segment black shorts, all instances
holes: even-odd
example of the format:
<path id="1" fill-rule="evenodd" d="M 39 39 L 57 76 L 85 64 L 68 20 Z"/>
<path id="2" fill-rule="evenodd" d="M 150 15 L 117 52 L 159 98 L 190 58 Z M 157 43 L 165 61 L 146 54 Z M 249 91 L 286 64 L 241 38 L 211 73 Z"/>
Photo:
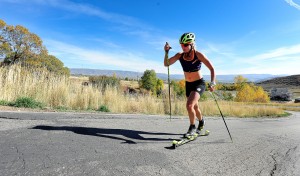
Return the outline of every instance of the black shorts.
<path id="1" fill-rule="evenodd" d="M 206 88 L 205 81 L 202 77 L 200 80 L 197 80 L 193 82 L 186 82 L 188 81 L 184 82 L 187 84 L 185 84 L 186 90 L 186 97 L 190 97 L 189 96 L 192 91 L 196 91 L 197 92 L 201 95 L 202 95 Z"/>

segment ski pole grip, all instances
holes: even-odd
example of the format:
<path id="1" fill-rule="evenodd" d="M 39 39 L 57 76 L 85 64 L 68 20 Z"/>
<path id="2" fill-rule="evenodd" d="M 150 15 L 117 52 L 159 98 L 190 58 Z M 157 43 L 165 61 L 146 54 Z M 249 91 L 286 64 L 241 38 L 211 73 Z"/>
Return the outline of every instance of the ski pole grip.
<path id="1" fill-rule="evenodd" d="M 169 46 L 169 50 L 172 49 L 172 48 L 173 47 Z M 166 45 L 169 45 L 168 42 L 166 42 Z"/>

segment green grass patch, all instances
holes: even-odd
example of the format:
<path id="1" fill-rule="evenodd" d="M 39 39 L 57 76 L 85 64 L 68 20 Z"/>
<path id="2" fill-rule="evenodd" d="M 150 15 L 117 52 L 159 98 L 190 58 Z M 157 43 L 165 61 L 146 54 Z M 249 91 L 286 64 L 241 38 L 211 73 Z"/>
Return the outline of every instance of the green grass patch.
<path id="1" fill-rule="evenodd" d="M 97 111 L 104 112 L 110 112 L 110 111 L 107 106 L 103 105 L 101 105 L 98 109 Z"/>
<path id="2" fill-rule="evenodd" d="M 287 117 L 291 115 L 292 115 L 292 114 L 288 112 L 283 112 L 285 113 L 278 116 L 279 117 Z"/>
<path id="3" fill-rule="evenodd" d="M 37 101 L 32 98 L 28 97 L 19 97 L 21 98 L 17 98 L 15 102 L 10 105 L 12 105 L 16 107 L 34 108 L 42 108 L 44 107 L 43 103 Z"/>
<path id="4" fill-rule="evenodd" d="M 64 106 L 60 106 L 53 108 L 59 111 L 65 111 L 69 110 L 69 108 Z"/>
<path id="5" fill-rule="evenodd" d="M 0 101 L 0 105 L 3 106 L 9 106 L 10 102 L 9 101 L 1 100 Z"/>

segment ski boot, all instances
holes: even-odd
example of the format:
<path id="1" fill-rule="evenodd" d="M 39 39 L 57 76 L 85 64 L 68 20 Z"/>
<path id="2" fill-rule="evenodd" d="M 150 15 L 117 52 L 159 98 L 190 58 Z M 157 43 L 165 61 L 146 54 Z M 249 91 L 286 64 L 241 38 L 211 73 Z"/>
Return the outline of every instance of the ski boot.
<path id="1" fill-rule="evenodd" d="M 183 136 L 186 138 L 189 138 L 195 135 L 197 131 L 196 127 L 194 126 L 196 125 L 190 125 L 189 130 L 188 128 L 187 134 L 186 132 Z"/>
<path id="2" fill-rule="evenodd" d="M 199 126 L 198 124 L 197 131 L 196 131 L 199 135 L 201 131 L 204 127 L 205 125 L 205 119 L 204 121 L 203 117 L 201 121 L 199 121 Z"/>

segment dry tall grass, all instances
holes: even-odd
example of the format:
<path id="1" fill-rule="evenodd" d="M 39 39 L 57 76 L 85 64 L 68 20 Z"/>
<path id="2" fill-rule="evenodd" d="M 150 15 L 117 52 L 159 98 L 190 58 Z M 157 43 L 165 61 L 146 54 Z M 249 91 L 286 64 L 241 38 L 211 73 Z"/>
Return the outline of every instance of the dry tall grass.
<path id="1" fill-rule="evenodd" d="M 227 101 L 218 101 L 218 103 L 222 112 L 224 116 L 239 117 L 260 117 L 273 116 L 275 117 L 284 115 L 284 111 L 281 109 L 274 107 L 263 105 L 250 105 L 246 103 Z M 219 115 L 220 113 L 214 101 L 210 101 L 200 102 L 200 106 L 202 110 L 203 114 L 208 115 L 214 116 L 215 115 Z"/>
<path id="2" fill-rule="evenodd" d="M 19 65 L 13 65 L 9 67 L 0 67 L 0 87 L 1 91 L 0 98 L 1 100 L 12 101 L 16 100 L 19 97 L 29 97 L 33 98 L 38 101 L 48 104 L 52 106 L 57 106 L 62 105 L 67 101 L 68 88 L 70 84 L 68 78 L 64 76 L 57 76 L 49 72 L 45 69 L 37 69 L 33 70 L 28 68 L 23 68 Z"/>
<path id="3" fill-rule="evenodd" d="M 96 110 L 101 106 L 106 106 L 111 112 L 118 113 L 132 113 L 155 114 L 169 114 L 169 109 L 168 96 L 163 96 L 161 99 L 149 94 L 135 96 L 126 94 L 116 87 L 107 87 L 105 91 L 101 91 L 101 88 L 97 88 L 90 85 L 89 86 L 85 86 L 75 81 L 71 81 L 68 77 L 55 75 L 43 69 L 35 70 L 23 68 L 19 65 L 13 65 L 9 67 L 0 67 L 0 88 L 1 92 L 0 96 L 0 100 L 13 101 L 20 97 L 30 97 L 38 101 L 43 103 L 47 106 L 53 108 L 63 107 L 67 109 L 78 110 Z M 280 109 L 273 106 L 262 105 L 258 106 L 254 104 L 239 103 L 235 102 L 219 101 L 220 106 L 224 115 L 229 116 L 242 117 L 275 116 L 283 114 L 285 113 Z M 180 98 L 172 97 L 172 115 L 182 115 L 187 116 L 186 107 L 186 98 Z M 200 103 L 201 110 L 205 116 L 210 116 L 219 115 L 219 111 L 214 101 L 209 100 Z"/>

